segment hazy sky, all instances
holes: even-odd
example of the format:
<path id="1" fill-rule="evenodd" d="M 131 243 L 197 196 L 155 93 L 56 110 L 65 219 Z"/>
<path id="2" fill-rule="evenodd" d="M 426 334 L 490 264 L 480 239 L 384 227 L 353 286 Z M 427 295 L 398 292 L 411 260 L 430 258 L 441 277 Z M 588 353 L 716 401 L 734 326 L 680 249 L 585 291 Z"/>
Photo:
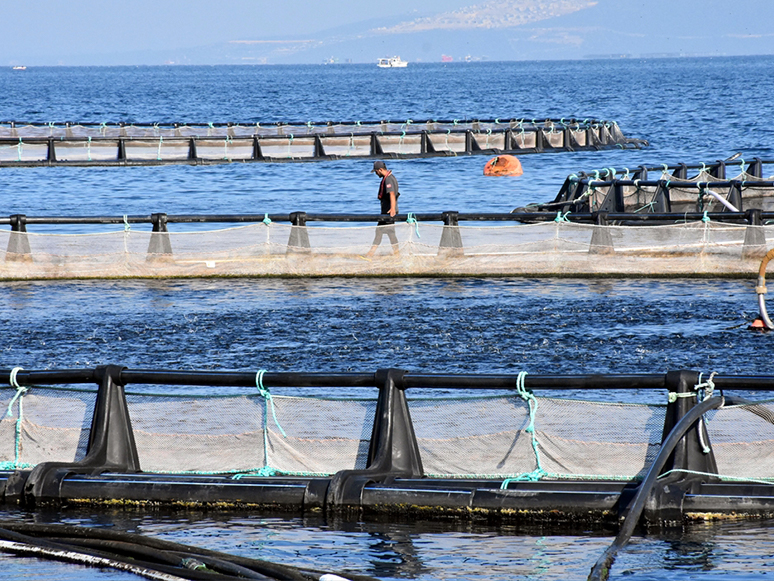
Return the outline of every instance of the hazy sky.
<path id="1" fill-rule="evenodd" d="M 449 10 L 476 3 L 463 0 L 334 0 L 32 0 L 1 0 L 3 32 L 0 36 L 0 50 L 7 55 L 19 54 L 18 58 L 44 52 L 79 53 L 102 49 L 111 51 L 174 48 L 203 45 L 241 39 L 257 39 L 298 34 L 302 37 L 325 29 L 366 20 L 412 13 L 419 4 L 423 11 L 435 12 Z"/>
<path id="2" fill-rule="evenodd" d="M 440 60 L 441 54 L 476 55 L 496 60 L 582 58 L 587 55 L 617 53 L 647 54 L 668 53 L 709 55 L 774 54 L 774 0 L 541 0 L 100 0 L 0 0 L 3 28 L 0 38 L 0 65 L 77 64 L 192 64 L 318 62 L 330 58 L 363 62 L 398 53 L 411 60 Z M 237 44 L 233 41 L 254 41 L 250 44 Z"/>

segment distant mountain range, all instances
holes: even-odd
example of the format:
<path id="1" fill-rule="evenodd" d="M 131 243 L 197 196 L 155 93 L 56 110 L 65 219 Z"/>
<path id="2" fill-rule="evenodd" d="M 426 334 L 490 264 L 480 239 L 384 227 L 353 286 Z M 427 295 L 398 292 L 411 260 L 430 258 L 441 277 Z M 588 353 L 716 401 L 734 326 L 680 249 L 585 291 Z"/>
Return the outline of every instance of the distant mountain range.
<path id="1" fill-rule="evenodd" d="M 408 61 L 439 62 L 444 54 L 456 60 L 526 60 L 635 57 L 648 56 L 774 54 L 774 33 L 770 26 L 774 19 L 774 0 L 742 0 L 737 5 L 719 0 L 681 1 L 657 0 L 502 0 L 480 2 L 453 11 L 368 20 L 302 37 L 274 37 L 236 38 L 228 42 L 168 50 L 123 52 L 57 57 L 58 62 L 75 65 L 150 64 L 272 64 L 346 62 L 375 63 L 379 57 L 398 55 Z"/>

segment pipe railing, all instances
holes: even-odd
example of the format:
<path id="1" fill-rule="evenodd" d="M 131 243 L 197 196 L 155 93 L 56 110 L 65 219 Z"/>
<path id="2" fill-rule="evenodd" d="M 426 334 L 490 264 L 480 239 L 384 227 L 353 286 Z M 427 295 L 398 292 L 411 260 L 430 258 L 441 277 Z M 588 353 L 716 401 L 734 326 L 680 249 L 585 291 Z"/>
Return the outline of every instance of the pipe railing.
<path id="1" fill-rule="evenodd" d="M 382 214 L 342 214 L 297 212 L 279 213 L 177 215 L 160 213 L 156 214 L 113 216 L 28 216 L 24 214 L 15 214 L 8 217 L 0 217 L 0 225 L 11 225 L 13 231 L 27 232 L 26 225 L 71 225 L 150 224 L 157 225 L 195 223 L 260 223 L 266 221 L 285 223 L 302 226 L 310 222 L 333 223 L 400 223 L 411 219 L 420 222 L 440 222 L 446 225 L 456 225 L 460 222 L 555 222 L 558 214 L 554 211 L 547 211 L 496 213 L 475 213 L 447 211 L 437 212 L 397 214 L 393 217 Z M 751 216 L 756 210 L 749 210 L 742 212 L 695 212 L 673 213 L 668 212 L 652 213 L 608 212 L 572 212 L 561 217 L 561 221 L 597 224 L 601 215 L 608 221 L 623 221 L 635 223 L 672 221 L 676 222 L 699 221 L 708 218 L 713 221 L 753 223 Z M 774 219 L 774 212 L 760 212 L 759 217 L 764 220 Z"/>

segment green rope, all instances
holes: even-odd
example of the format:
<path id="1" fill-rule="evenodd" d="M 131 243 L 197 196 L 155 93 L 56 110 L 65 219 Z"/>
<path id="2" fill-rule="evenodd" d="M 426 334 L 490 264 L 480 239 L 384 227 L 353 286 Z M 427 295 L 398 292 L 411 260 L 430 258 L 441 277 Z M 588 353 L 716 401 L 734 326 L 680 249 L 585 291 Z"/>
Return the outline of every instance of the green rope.
<path id="1" fill-rule="evenodd" d="M 92 161 L 91 152 L 91 143 L 92 139 L 90 135 L 87 138 L 87 153 L 88 161 Z"/>
<path id="2" fill-rule="evenodd" d="M 157 153 L 157 159 L 159 162 L 162 158 L 161 157 L 161 151 L 163 143 L 163 136 L 159 136 L 159 141 Z"/>
<path id="3" fill-rule="evenodd" d="M 660 479 L 674 472 L 714 477 L 724 480 L 734 482 L 748 482 L 769 485 L 774 485 L 774 482 L 770 480 L 757 479 L 744 477 L 739 477 L 717 474 L 703 472 L 676 468 L 663 473 L 658 477 Z"/>
<path id="4" fill-rule="evenodd" d="M 128 221 L 128 215 L 124 214 L 126 215 L 123 215 L 124 229 L 125 232 L 129 232 L 131 228 L 131 227 Z"/>
<path id="5" fill-rule="evenodd" d="M 556 216 L 554 220 L 557 223 L 566 222 L 570 222 L 567 218 L 571 211 L 567 211 L 563 216 L 561 211 L 558 211 Z"/>
<path id="6" fill-rule="evenodd" d="M 525 431 L 531 435 L 531 440 L 532 446 L 535 456 L 536 468 L 532 472 L 505 479 L 501 485 L 501 489 L 507 489 L 509 483 L 513 481 L 538 481 L 542 478 L 551 475 L 542 468 L 539 447 L 539 443 L 535 431 L 535 418 L 538 407 L 538 402 L 532 392 L 525 387 L 525 380 L 527 372 L 521 371 L 518 376 L 516 386 L 517 392 L 524 401 L 528 403 L 530 421 Z"/>
<path id="7" fill-rule="evenodd" d="M 284 430 L 281 426 L 277 418 L 273 398 L 269 390 L 263 386 L 263 377 L 266 371 L 267 370 L 261 369 L 256 374 L 256 387 L 258 388 L 260 396 L 264 398 L 266 405 L 266 413 L 268 418 L 268 411 L 270 406 L 271 412 L 276 425 L 282 435 L 286 438 L 287 436 Z"/>
<path id="8" fill-rule="evenodd" d="M 26 386 L 21 386 L 17 380 L 17 373 L 24 368 L 15 366 L 11 371 L 9 381 L 10 385 L 16 389 L 16 393 L 8 405 L 7 416 L 12 418 L 13 414 L 12 408 L 14 403 L 18 400 L 18 414 L 15 426 L 15 452 L 13 468 L 20 468 L 21 443 L 23 415 L 23 397 L 27 392 L 29 388 Z"/>
<path id="9" fill-rule="evenodd" d="M 419 231 L 418 224 L 418 222 L 415 217 L 415 213 L 409 212 L 407 216 L 407 218 L 406 222 L 409 224 L 414 224 L 415 228 L 415 231 L 417 238 L 421 238 Z"/>
<path id="10" fill-rule="evenodd" d="M 264 218 L 262 222 L 266 225 L 268 226 L 269 225 L 273 222 L 272 221 L 269 217 L 267 212 L 264 217 Z"/>
<path id="11" fill-rule="evenodd" d="M 703 214 L 703 216 L 701 220 L 706 224 L 710 222 L 711 220 L 708 215 L 706 209 Z"/>

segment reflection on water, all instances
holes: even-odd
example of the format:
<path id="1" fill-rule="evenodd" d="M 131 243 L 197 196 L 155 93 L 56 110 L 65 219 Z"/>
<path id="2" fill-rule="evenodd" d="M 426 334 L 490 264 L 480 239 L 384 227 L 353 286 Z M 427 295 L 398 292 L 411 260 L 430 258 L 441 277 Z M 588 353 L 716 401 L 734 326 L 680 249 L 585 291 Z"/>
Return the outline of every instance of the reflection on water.
<path id="1" fill-rule="evenodd" d="M 539 579 L 543 581 L 584 579 L 593 563 L 612 540 L 610 531 L 585 529 L 545 530 L 540 527 L 491 526 L 482 523 L 438 522 L 365 522 L 214 512 L 169 512 L 162 509 L 150 511 L 121 510 L 101 511 L 76 510 L 27 513 L 5 509 L 1 517 L 30 522 L 78 524 L 139 533 L 237 555 L 326 570 L 342 570 L 388 579 L 415 579 L 421 581 L 461 579 L 488 580 Z M 725 578 L 729 580 L 762 578 L 774 572 L 771 560 L 770 530 L 774 520 L 704 523 L 635 538 L 618 556 L 611 577 L 636 580 Z M 34 560 L 0 557 L 4 572 L 14 578 L 49 578 L 35 575 Z M 45 566 L 51 578 L 78 579 L 72 569 Z M 131 579 L 122 573 L 90 573 L 89 579 Z"/>

